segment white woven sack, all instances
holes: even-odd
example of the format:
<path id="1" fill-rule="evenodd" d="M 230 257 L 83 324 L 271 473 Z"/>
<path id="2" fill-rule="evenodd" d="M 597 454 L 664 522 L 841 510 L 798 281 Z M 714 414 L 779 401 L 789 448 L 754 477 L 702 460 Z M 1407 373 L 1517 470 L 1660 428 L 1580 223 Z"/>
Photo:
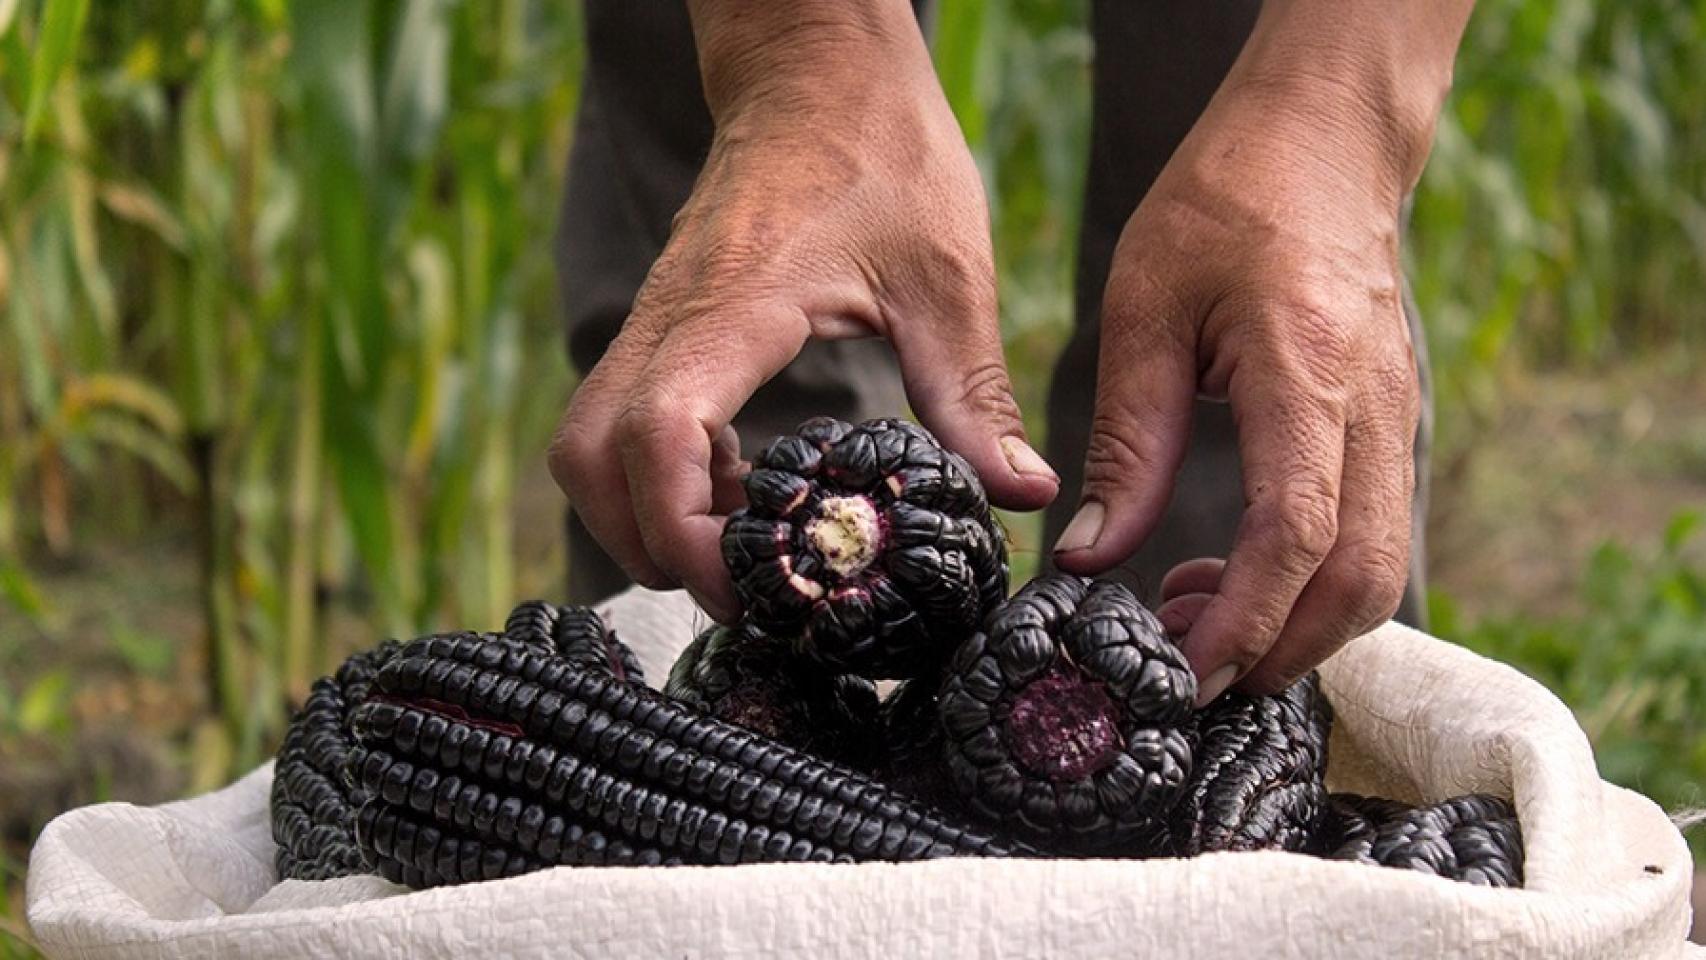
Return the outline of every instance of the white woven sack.
<path id="1" fill-rule="evenodd" d="M 1401 626 L 1387 625 L 1353 643 L 1321 669 L 1338 718 L 1330 751 L 1333 787 L 1421 802 L 1477 790 L 1514 796 L 1527 841 L 1526 890 L 1488 890 L 1412 873 L 1275 853 L 1217 854 L 1186 861 L 1038 861 L 966 859 L 907 864 L 647 868 L 562 868 L 497 882 L 410 893 L 376 878 L 275 883 L 267 806 L 270 766 L 215 794 L 152 809 L 111 803 L 73 811 L 50 823 L 33 851 L 28 879 L 28 919 L 50 957 L 108 958 L 391 956 L 417 958 L 620 956 L 716 957 L 1039 956 L 1434 958 L 1444 956 L 1571 958 L 1706 957 L 1686 944 L 1692 867 L 1684 841 L 1654 803 L 1598 779 L 1586 739 L 1567 709 L 1541 686 L 1503 666 Z M 606 605 L 607 616 L 657 680 L 691 632 L 694 614 L 678 596 L 631 591 Z"/>

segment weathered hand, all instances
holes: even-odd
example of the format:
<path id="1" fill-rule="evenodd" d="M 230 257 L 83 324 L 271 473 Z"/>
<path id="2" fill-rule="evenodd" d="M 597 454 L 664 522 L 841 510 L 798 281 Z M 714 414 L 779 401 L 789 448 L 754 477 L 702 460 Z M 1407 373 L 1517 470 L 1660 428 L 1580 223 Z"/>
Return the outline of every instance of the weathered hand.
<path id="1" fill-rule="evenodd" d="M 1402 594 L 1409 562 L 1413 455 L 1419 400 L 1415 360 L 1402 309 L 1398 250 L 1400 202 L 1420 163 L 1343 104 L 1296 87 L 1266 84 L 1234 73 L 1133 214 L 1117 249 L 1103 307 L 1096 416 L 1087 456 L 1083 504 L 1056 547 L 1059 566 L 1081 574 L 1105 570 L 1134 552 L 1162 515 L 1186 446 L 1194 396 L 1229 400 L 1238 429 L 1247 509 L 1223 569 L 1218 561 L 1186 563 L 1170 577 L 1172 592 L 1195 596 L 1169 610 L 1208 701 L 1235 682 L 1250 692 L 1277 692 L 1354 636 L 1394 613 Z"/>
<path id="2" fill-rule="evenodd" d="M 825 5 L 822 18 L 792 33 L 760 30 L 767 6 L 706 4 L 693 8 L 707 92 L 718 130 L 703 171 L 619 336 L 573 397 L 551 448 L 552 473 L 593 535 L 634 580 L 654 588 L 684 584 L 711 614 L 725 620 L 739 613 L 717 545 L 724 513 L 741 503 L 739 451 L 729 424 L 741 406 L 812 338 L 883 336 L 896 350 L 909 399 L 921 420 L 979 471 L 994 502 L 1033 509 L 1052 499 L 1059 480 L 1027 443 L 1001 352 L 986 206 L 977 171 L 939 87 L 907 3 L 888 2 L 878 23 L 868 7 L 849 25 L 836 19 L 862 5 Z M 792 6 L 773 8 L 797 25 Z"/>

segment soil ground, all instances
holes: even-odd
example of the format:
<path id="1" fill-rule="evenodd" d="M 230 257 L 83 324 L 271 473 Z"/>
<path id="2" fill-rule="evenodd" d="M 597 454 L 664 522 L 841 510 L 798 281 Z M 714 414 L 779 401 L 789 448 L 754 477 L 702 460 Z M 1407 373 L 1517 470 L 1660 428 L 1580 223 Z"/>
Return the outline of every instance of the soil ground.
<path id="1" fill-rule="evenodd" d="M 1500 391 L 1498 412 L 1480 424 L 1445 424 L 1446 444 L 1461 451 L 1436 460 L 1428 530 L 1429 584 L 1451 596 L 1469 618 L 1485 614 L 1552 616 L 1572 611 L 1589 554 L 1607 540 L 1639 547 L 1656 543 L 1667 521 L 1682 509 L 1706 510 L 1706 381 L 1683 362 L 1663 360 L 1596 374 L 1512 375 Z"/>

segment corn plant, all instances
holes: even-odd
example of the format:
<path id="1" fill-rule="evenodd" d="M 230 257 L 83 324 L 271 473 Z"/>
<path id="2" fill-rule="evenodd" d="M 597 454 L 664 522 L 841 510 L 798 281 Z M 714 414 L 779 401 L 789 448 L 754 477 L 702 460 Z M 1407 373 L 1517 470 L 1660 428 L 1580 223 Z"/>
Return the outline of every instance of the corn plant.
<path id="1" fill-rule="evenodd" d="M 283 706 L 342 652 L 328 645 L 322 611 L 328 593 L 362 598 L 380 630 L 410 634 L 439 622 L 496 623 L 513 598 L 512 495 L 517 461 L 541 447 L 565 386 L 554 333 L 548 249 L 550 214 L 577 90 L 578 20 L 570 5 L 513 0 L 487 5 L 442 2 L 169 2 L 88 13 L 86 0 L 0 5 L 0 298 L 6 321 L 0 365 L 0 584 L 10 603 L 51 624 L 52 611 L 29 577 L 26 548 L 71 553 L 79 528 L 152 515 L 190 530 L 202 569 L 206 694 L 236 763 L 253 761 L 280 723 Z"/>
<path id="2" fill-rule="evenodd" d="M 1698 68 L 1706 40 L 1706 4 L 1657 0 L 1607 5 L 1585 0 L 1486 0 L 1478 6 L 1459 57 L 1455 89 L 1415 204 L 1409 261 L 1441 380 L 1446 440 L 1457 448 L 1497 397 L 1497 370 L 1512 363 L 1600 363 L 1620 353 L 1701 345 L 1706 305 L 1706 77 Z"/>

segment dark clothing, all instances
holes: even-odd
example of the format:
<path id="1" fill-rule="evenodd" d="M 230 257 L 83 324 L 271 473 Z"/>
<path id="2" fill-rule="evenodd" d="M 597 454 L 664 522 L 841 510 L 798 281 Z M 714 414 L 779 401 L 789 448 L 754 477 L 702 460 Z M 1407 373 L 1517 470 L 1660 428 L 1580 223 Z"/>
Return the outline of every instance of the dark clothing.
<path id="1" fill-rule="evenodd" d="M 584 375 L 619 329 L 653 260 L 662 252 L 673 215 L 687 199 L 714 132 L 701 92 L 690 27 L 683 5 L 675 0 L 586 0 L 588 62 L 571 158 L 559 239 L 559 264 L 572 361 Z M 1092 128 L 1076 287 L 1077 325 L 1055 368 L 1049 399 L 1046 457 L 1063 478 L 1060 496 L 1046 513 L 1044 547 L 1051 545 L 1076 509 L 1093 406 L 1101 298 L 1117 241 L 1126 221 L 1210 99 L 1247 38 L 1259 8 L 1259 1 L 1099 0 L 1093 4 L 1091 30 L 1095 44 Z M 1233 421 L 1225 404 L 1198 403 L 1190 448 L 1170 509 L 1149 542 L 1123 567 L 1124 578 L 1152 591 L 1173 564 L 1196 556 L 1226 556 L 1244 505 Z M 852 420 L 906 412 L 892 353 L 880 341 L 813 342 L 795 363 L 757 394 L 735 423 L 747 450 L 813 414 Z M 571 601 L 588 602 L 620 589 L 627 581 L 572 516 L 569 525 Z M 1418 623 L 1422 607 L 1422 526 L 1430 416 L 1418 431 L 1414 545 L 1410 584 L 1399 619 Z M 1426 399 L 1428 383 L 1422 336 L 1413 303 L 1406 298 Z"/>

